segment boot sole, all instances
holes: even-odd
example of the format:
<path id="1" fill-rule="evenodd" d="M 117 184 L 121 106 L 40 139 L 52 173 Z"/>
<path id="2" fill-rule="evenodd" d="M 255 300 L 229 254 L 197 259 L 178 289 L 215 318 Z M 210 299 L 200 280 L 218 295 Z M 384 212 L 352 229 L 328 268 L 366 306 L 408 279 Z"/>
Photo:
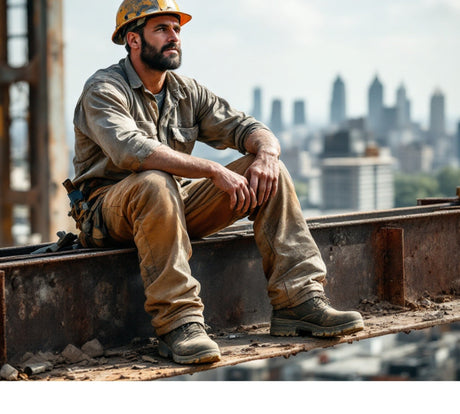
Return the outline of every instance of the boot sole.
<path id="1" fill-rule="evenodd" d="M 325 327 L 317 325 L 304 321 L 273 318 L 271 322 L 270 334 L 273 336 L 302 336 L 302 333 L 306 332 L 311 333 L 312 336 L 321 337 L 331 337 L 348 335 L 360 331 L 364 329 L 364 322 L 361 320 L 352 321 L 345 324 L 329 327 Z"/>
<path id="2" fill-rule="evenodd" d="M 183 364 L 196 364 L 211 363 L 219 361 L 221 357 L 220 351 L 212 350 L 206 350 L 190 355 L 185 356 L 181 355 L 175 354 L 163 340 L 159 340 L 159 344 L 158 349 L 160 356 L 167 358 L 172 358 L 176 363 Z"/>

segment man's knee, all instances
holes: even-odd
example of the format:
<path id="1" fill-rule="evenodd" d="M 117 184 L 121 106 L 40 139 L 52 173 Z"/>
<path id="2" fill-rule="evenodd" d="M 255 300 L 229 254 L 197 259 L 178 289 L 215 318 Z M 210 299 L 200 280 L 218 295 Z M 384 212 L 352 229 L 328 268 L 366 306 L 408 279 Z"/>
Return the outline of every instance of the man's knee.
<path id="1" fill-rule="evenodd" d="M 171 198 L 171 196 L 175 198 L 179 196 L 179 190 L 177 181 L 173 177 L 172 175 L 161 171 L 151 170 L 132 174 L 127 178 L 130 182 L 131 189 L 141 197 L 148 198 L 154 197 L 159 200 Z"/>

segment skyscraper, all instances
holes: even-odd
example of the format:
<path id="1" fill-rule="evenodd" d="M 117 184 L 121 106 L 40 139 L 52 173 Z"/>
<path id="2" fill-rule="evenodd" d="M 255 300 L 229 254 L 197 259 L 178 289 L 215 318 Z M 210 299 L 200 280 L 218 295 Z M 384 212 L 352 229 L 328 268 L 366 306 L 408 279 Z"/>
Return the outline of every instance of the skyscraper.
<path id="1" fill-rule="evenodd" d="M 445 99 L 443 94 L 438 87 L 434 92 L 431 98 L 430 105 L 430 120 L 429 131 L 432 142 L 445 135 Z"/>
<path id="2" fill-rule="evenodd" d="M 378 133 L 382 129 L 383 111 L 384 106 L 383 91 L 383 86 L 379 79 L 377 75 L 376 75 L 369 89 L 368 94 L 368 123 L 370 128 L 374 133 Z"/>
<path id="3" fill-rule="evenodd" d="M 298 100 L 294 102 L 294 103 L 293 124 L 297 126 L 298 125 L 304 125 L 306 124 L 305 103 L 303 100 Z"/>
<path id="4" fill-rule="evenodd" d="M 410 124 L 410 103 L 407 97 L 406 90 L 403 84 L 401 84 L 397 91 L 396 107 L 397 115 L 397 125 L 398 129 L 402 129 L 406 127 Z"/>
<path id="5" fill-rule="evenodd" d="M 333 85 L 333 90 L 332 95 L 330 116 L 330 120 L 333 125 L 339 125 L 346 120 L 346 100 L 345 85 L 342 79 L 339 74 L 336 79 Z"/>
<path id="6" fill-rule="evenodd" d="M 458 122 L 457 127 L 456 139 L 457 151 L 457 157 L 460 164 L 460 122 Z"/>
<path id="7" fill-rule="evenodd" d="M 276 136 L 277 133 L 278 134 L 283 131 L 284 127 L 282 117 L 282 101 L 279 99 L 274 99 L 272 103 L 272 109 L 270 121 L 270 128 Z"/>
<path id="8" fill-rule="evenodd" d="M 262 91 L 260 87 L 256 87 L 253 91 L 253 103 L 252 116 L 254 116 L 257 120 L 261 121 L 262 119 Z"/>

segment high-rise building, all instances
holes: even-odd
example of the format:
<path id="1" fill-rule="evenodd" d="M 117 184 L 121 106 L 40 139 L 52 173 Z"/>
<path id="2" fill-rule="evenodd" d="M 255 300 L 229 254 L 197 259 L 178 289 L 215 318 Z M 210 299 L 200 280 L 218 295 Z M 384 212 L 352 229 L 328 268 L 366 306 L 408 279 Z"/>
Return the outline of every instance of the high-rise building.
<path id="1" fill-rule="evenodd" d="M 294 104 L 293 123 L 295 126 L 300 125 L 305 125 L 306 123 L 306 117 L 305 102 L 302 100 L 298 100 L 294 102 Z"/>
<path id="2" fill-rule="evenodd" d="M 397 125 L 398 129 L 403 129 L 409 126 L 410 122 L 410 101 L 408 100 L 406 90 L 403 84 L 401 84 L 397 91 L 396 105 L 397 119 Z"/>
<path id="3" fill-rule="evenodd" d="M 261 121 L 262 119 L 262 91 L 260 87 L 256 87 L 253 91 L 253 103 L 252 116 L 254 116 L 257 120 Z"/>
<path id="4" fill-rule="evenodd" d="M 399 163 L 399 171 L 409 174 L 430 173 L 433 169 L 434 152 L 432 147 L 420 142 L 417 141 L 398 146 L 397 156 Z"/>
<path id="5" fill-rule="evenodd" d="M 284 129 L 283 121 L 282 116 L 282 101 L 279 99 L 274 99 L 272 103 L 272 109 L 270 121 L 270 128 L 273 132 L 276 135 L 282 132 Z"/>
<path id="6" fill-rule="evenodd" d="M 460 122 L 458 122 L 457 127 L 456 139 L 457 151 L 457 157 L 460 165 Z"/>
<path id="7" fill-rule="evenodd" d="M 362 157 L 327 158 L 322 160 L 321 168 L 322 186 L 322 209 L 329 212 L 357 211 L 386 210 L 394 207 L 393 164 L 393 159 L 389 157 L 376 156 Z"/>
<path id="8" fill-rule="evenodd" d="M 384 105 L 383 86 L 379 79 L 377 75 L 376 75 L 369 89 L 368 94 L 368 125 L 371 131 L 378 133 L 382 128 L 383 109 Z"/>
<path id="9" fill-rule="evenodd" d="M 443 94 L 440 89 L 436 89 L 431 98 L 430 105 L 430 117 L 429 132 L 431 143 L 435 143 L 438 139 L 445 136 L 445 99 Z"/>
<path id="10" fill-rule="evenodd" d="M 346 98 L 345 85 L 341 77 L 337 76 L 336 80 L 334 82 L 333 87 L 331 104 L 330 111 L 330 118 L 331 124 L 335 125 L 339 125 L 346 120 Z"/>

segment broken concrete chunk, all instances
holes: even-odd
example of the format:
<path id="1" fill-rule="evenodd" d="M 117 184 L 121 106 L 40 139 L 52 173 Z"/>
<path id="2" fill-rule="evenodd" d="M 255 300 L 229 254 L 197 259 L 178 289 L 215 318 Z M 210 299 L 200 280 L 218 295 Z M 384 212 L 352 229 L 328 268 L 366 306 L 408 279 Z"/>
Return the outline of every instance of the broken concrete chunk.
<path id="1" fill-rule="evenodd" d="M 4 364 L 0 371 L 0 378 L 7 381 L 17 381 L 19 373 L 15 368 L 8 364 Z"/>
<path id="2" fill-rule="evenodd" d="M 63 356 L 66 362 L 71 363 L 77 363 L 90 358 L 81 350 L 75 346 L 71 344 L 69 344 L 64 350 L 61 355 Z"/>
<path id="3" fill-rule="evenodd" d="M 104 350 L 102 344 L 96 339 L 93 340 L 86 343 L 82 346 L 82 351 L 92 358 L 99 357 L 104 355 Z"/>

